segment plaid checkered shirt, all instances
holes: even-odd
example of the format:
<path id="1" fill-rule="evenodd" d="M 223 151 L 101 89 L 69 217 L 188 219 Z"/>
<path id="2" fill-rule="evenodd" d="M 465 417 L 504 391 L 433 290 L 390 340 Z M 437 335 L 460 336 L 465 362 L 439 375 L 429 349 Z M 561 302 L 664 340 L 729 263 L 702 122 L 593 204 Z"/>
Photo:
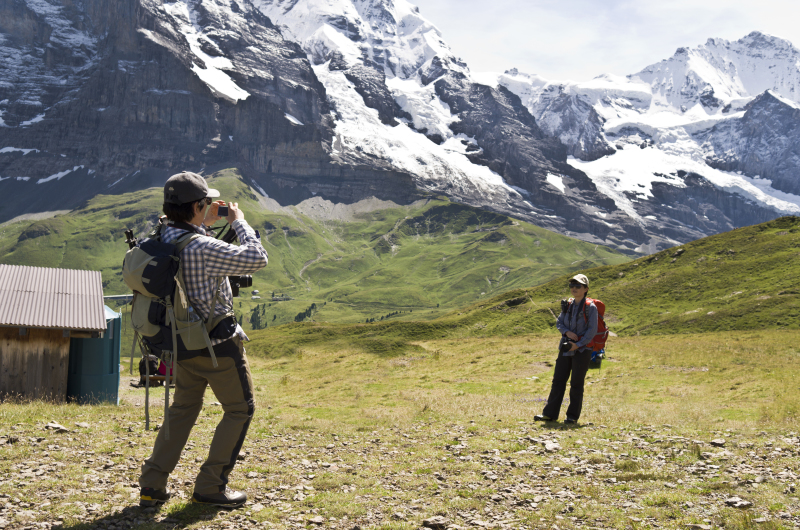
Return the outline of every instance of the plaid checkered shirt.
<path id="1" fill-rule="evenodd" d="M 268 255 L 255 232 L 245 220 L 235 220 L 232 225 L 240 242 L 239 246 L 229 244 L 211 237 L 200 237 L 188 244 L 181 253 L 181 265 L 188 298 L 195 311 L 204 321 L 208 319 L 213 299 L 222 277 L 224 279 L 218 302 L 215 309 L 215 316 L 221 316 L 233 309 L 233 297 L 228 275 L 244 275 L 254 273 L 267 265 Z M 162 232 L 162 241 L 172 243 L 187 232 L 183 229 L 165 225 Z M 245 341 L 250 340 L 238 323 L 235 333 L 229 337 L 220 339 L 211 339 L 212 345 L 220 344 L 238 334 Z M 192 225 L 197 233 L 207 236 L 208 232 L 204 226 Z"/>

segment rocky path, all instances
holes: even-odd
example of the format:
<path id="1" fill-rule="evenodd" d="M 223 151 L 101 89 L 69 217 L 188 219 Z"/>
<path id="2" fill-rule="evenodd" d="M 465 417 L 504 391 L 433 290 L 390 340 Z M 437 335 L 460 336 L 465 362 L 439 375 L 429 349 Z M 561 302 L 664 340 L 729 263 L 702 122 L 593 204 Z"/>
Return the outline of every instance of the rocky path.
<path id="1" fill-rule="evenodd" d="M 6 425 L 0 435 L 0 528 L 95 528 L 100 529 L 149 528 L 408 528 L 455 529 L 464 528 L 751 528 L 791 528 L 800 526 L 800 502 L 797 491 L 800 439 L 795 432 L 697 432 L 664 425 L 582 425 L 571 429 L 559 424 L 479 420 L 451 421 L 420 421 L 407 426 L 374 430 L 288 426 L 271 420 L 268 407 L 252 428 L 232 477 L 234 488 L 247 490 L 250 500 L 243 509 L 228 512 L 188 505 L 192 484 L 221 411 L 217 402 L 207 402 L 195 432 L 170 482 L 174 498 L 163 510 L 138 508 L 136 480 L 141 462 L 149 453 L 155 433 L 143 431 L 139 406 L 109 407 L 83 421 L 75 407 L 56 423 Z"/>

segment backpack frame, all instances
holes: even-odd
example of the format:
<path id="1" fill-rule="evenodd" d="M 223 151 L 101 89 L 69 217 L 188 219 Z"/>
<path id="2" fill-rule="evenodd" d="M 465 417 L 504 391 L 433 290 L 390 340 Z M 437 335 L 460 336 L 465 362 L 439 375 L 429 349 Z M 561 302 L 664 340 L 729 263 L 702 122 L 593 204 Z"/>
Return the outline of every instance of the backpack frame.
<path id="1" fill-rule="evenodd" d="M 137 343 L 144 359 L 153 350 L 160 350 L 162 361 L 170 368 L 178 358 L 178 351 L 198 350 L 205 348 L 209 350 L 213 367 L 219 367 L 209 334 L 222 320 L 234 315 L 232 309 L 223 315 L 215 316 L 215 311 L 226 277 L 221 277 L 212 302 L 208 318 L 205 322 L 198 316 L 188 299 L 181 264 L 180 254 L 189 243 L 203 236 L 191 232 L 181 236 L 173 243 L 163 243 L 161 234 L 164 224 L 160 223 L 148 238 L 138 243 L 126 253 L 123 263 L 123 281 L 134 292 L 131 313 L 131 322 L 134 332 L 131 353 L 130 371 L 133 375 L 133 360 Z M 168 407 L 171 369 L 166 371 L 165 378 L 165 400 L 164 418 L 165 437 L 169 439 Z M 146 400 L 145 405 L 146 427 L 149 431 L 149 363 L 145 363 L 146 377 Z M 176 373 L 171 376 L 174 383 Z"/>

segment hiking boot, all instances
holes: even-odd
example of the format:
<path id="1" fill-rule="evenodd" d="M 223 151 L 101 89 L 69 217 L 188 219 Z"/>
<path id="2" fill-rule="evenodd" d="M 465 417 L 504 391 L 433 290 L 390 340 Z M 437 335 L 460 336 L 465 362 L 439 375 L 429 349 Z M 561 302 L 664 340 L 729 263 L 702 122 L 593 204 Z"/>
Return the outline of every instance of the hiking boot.
<path id="1" fill-rule="evenodd" d="M 171 495 L 168 491 L 156 490 L 152 488 L 141 488 L 140 493 L 140 501 L 139 505 L 143 507 L 153 507 L 165 503 L 170 499 Z"/>
<path id="2" fill-rule="evenodd" d="M 193 493 L 192 498 L 192 502 L 197 503 L 217 506 L 229 509 L 237 508 L 245 504 L 247 497 L 246 493 L 230 490 L 228 490 L 224 489 L 218 493 L 206 494 Z"/>
<path id="3" fill-rule="evenodd" d="M 543 415 L 535 415 L 534 418 L 535 421 L 543 421 L 547 422 L 549 421 L 553 421 L 549 416 Z"/>
<path id="4" fill-rule="evenodd" d="M 565 424 L 577 424 L 578 420 L 573 418 L 567 417 L 564 421 Z"/>

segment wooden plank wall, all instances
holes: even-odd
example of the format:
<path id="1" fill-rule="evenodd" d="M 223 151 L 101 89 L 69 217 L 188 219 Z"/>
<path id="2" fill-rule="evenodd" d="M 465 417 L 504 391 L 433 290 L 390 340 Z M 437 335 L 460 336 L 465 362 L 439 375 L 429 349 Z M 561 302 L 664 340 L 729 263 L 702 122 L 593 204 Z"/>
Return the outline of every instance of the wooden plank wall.
<path id="1" fill-rule="evenodd" d="M 17 397 L 24 399 L 45 399 L 60 403 L 66 400 L 70 338 L 63 336 L 63 330 L 28 329 L 26 335 L 20 337 L 19 328 L 0 328 L 0 398 Z"/>

